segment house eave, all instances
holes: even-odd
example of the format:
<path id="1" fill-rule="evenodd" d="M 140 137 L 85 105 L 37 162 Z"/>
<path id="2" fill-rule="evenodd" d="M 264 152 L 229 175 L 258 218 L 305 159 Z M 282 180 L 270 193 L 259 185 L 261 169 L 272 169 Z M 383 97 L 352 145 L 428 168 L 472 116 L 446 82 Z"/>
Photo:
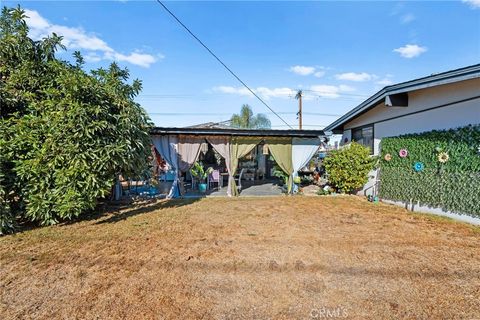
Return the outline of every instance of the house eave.
<path id="1" fill-rule="evenodd" d="M 335 121 L 331 124 L 324 128 L 324 131 L 341 132 L 345 124 L 353 119 L 377 106 L 379 104 L 385 101 L 386 96 L 415 91 L 432 87 L 442 85 L 473 79 L 480 78 L 480 64 L 470 66 L 433 75 L 385 87 Z"/>

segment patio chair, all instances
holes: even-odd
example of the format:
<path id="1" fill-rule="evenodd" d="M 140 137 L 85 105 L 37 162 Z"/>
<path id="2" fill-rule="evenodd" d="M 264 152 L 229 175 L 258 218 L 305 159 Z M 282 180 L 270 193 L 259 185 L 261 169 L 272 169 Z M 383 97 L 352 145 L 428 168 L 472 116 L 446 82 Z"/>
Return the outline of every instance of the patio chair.
<path id="1" fill-rule="evenodd" d="M 216 183 L 217 184 L 217 188 L 220 188 L 220 174 L 219 170 L 213 170 L 211 174 L 209 175 L 208 180 L 208 185 L 210 190 L 211 186 L 212 185 Z"/>
<path id="2" fill-rule="evenodd" d="M 235 180 L 237 183 L 237 189 L 240 191 L 242 188 L 241 182 L 243 174 L 245 170 L 245 168 L 242 168 L 238 177 L 239 178 L 235 178 Z"/>

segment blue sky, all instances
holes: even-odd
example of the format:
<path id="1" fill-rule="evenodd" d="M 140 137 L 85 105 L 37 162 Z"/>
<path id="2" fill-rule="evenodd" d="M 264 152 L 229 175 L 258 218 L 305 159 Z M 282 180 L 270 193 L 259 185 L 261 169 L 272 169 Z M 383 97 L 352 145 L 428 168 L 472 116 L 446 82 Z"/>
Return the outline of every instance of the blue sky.
<path id="1" fill-rule="evenodd" d="M 377 2 L 323 1 L 294 2 L 252 1 L 226 2 L 190 2 L 170 1 L 165 4 L 232 69 L 293 127 L 297 126 L 296 114 L 298 105 L 293 97 L 296 90 L 305 89 L 304 112 L 304 126 L 309 129 L 322 128 L 384 86 L 480 62 L 480 0 L 469 1 Z M 38 38 L 53 30 L 64 37 L 69 51 L 60 55 L 67 60 L 72 50 L 80 50 L 87 59 L 86 69 L 98 68 L 116 60 L 131 71 L 132 77 L 142 79 L 144 88 L 138 100 L 158 126 L 186 126 L 205 122 L 226 120 L 245 103 L 251 105 L 254 111 L 268 114 L 274 129 L 285 129 L 284 124 L 251 95 L 216 61 L 196 42 L 154 1 L 1 1 L 2 5 L 15 6 L 19 4 L 28 11 L 31 35 Z"/>

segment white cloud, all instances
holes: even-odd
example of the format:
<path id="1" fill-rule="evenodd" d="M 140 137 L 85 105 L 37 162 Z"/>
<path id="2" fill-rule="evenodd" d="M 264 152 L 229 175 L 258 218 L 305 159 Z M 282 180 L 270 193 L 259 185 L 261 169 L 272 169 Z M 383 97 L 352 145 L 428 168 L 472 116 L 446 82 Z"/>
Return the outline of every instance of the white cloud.
<path id="1" fill-rule="evenodd" d="M 349 73 L 344 73 L 335 75 L 335 78 L 339 80 L 343 80 L 361 82 L 370 80 L 374 78 L 374 75 L 363 72 L 361 73 L 347 72 Z"/>
<path id="2" fill-rule="evenodd" d="M 26 21 L 30 29 L 30 35 L 33 39 L 38 40 L 51 34 L 55 33 L 63 37 L 62 43 L 70 50 L 85 50 L 85 60 L 89 62 L 97 62 L 103 60 L 114 60 L 126 62 L 143 67 L 147 67 L 164 57 L 160 55 L 156 56 L 148 54 L 142 53 L 137 50 L 127 54 L 120 53 L 112 48 L 103 40 L 94 34 L 88 33 L 81 28 L 70 27 L 61 25 L 53 24 L 43 17 L 36 11 L 27 9 L 25 12 L 27 17 Z"/>
<path id="3" fill-rule="evenodd" d="M 390 13 L 391 16 L 393 16 L 397 15 L 401 13 L 405 6 L 405 3 L 401 2 L 399 2 L 395 4 Z"/>
<path id="4" fill-rule="evenodd" d="M 339 87 L 340 91 L 345 92 L 350 92 L 355 91 L 357 90 L 353 87 L 346 85 L 343 84 L 339 85 Z"/>
<path id="5" fill-rule="evenodd" d="M 84 56 L 85 61 L 90 62 L 98 62 L 102 60 L 102 57 L 101 57 L 97 54 L 94 52 L 90 52 L 85 55 Z"/>
<path id="6" fill-rule="evenodd" d="M 480 0 L 462 0 L 462 2 L 468 4 L 472 9 L 476 9 L 480 8 Z"/>
<path id="7" fill-rule="evenodd" d="M 407 44 L 407 45 L 395 49 L 392 51 L 399 53 L 402 57 L 407 58 L 412 58 L 416 57 L 420 55 L 428 50 L 427 47 L 417 46 L 419 45 L 413 44 Z"/>
<path id="8" fill-rule="evenodd" d="M 393 84 L 394 82 L 392 81 L 393 75 L 391 74 L 386 74 L 377 81 L 375 83 L 375 90 L 378 90 L 386 86 L 389 86 Z"/>
<path id="9" fill-rule="evenodd" d="M 241 95 L 246 96 L 253 96 L 249 90 L 244 87 L 221 86 L 220 86 L 218 86 L 213 88 L 213 91 L 222 93 L 233 94 Z"/>
<path id="10" fill-rule="evenodd" d="M 401 17 L 401 21 L 403 24 L 407 24 L 415 20 L 416 19 L 415 15 L 412 14 L 412 13 L 408 13 L 406 14 Z"/>
<path id="11" fill-rule="evenodd" d="M 393 83 L 390 79 L 386 78 L 384 78 L 376 82 L 376 84 L 383 85 L 383 86 L 387 86 L 393 84 Z"/>
<path id="12" fill-rule="evenodd" d="M 296 91 L 292 89 L 284 87 L 285 88 L 274 88 L 272 89 L 264 87 L 260 87 L 255 90 L 255 92 L 268 99 L 273 98 L 288 98 L 296 94 Z"/>
<path id="13" fill-rule="evenodd" d="M 258 95 L 266 99 L 277 98 L 289 98 L 295 95 L 296 91 L 292 89 L 286 87 L 280 88 L 275 88 L 260 87 L 251 89 Z M 249 90 L 244 87 L 221 86 L 213 87 L 213 91 L 218 92 L 230 94 L 235 94 L 245 96 L 253 96 Z"/>
<path id="14" fill-rule="evenodd" d="M 298 74 L 296 75 L 307 76 L 312 75 L 318 78 L 319 78 L 323 77 L 326 73 L 325 69 L 329 69 L 328 68 L 321 66 L 305 66 L 297 65 L 289 68 L 288 70 L 293 73 Z"/>
<path id="15" fill-rule="evenodd" d="M 27 22 L 30 28 L 35 30 L 39 30 L 48 28 L 51 24 L 45 19 L 36 11 L 25 9 L 25 13 L 28 18 L 27 17 Z"/>
<path id="16" fill-rule="evenodd" d="M 105 54 L 105 58 L 118 61 L 123 61 L 143 67 L 148 68 L 149 66 L 157 61 L 157 59 L 163 59 L 164 56 L 160 55 L 156 57 L 153 56 L 149 54 L 146 54 L 136 51 L 126 55 L 116 52 L 112 53 L 114 54 L 107 53 Z"/>
<path id="17" fill-rule="evenodd" d="M 314 85 L 304 88 L 303 96 L 304 100 L 312 100 L 318 97 L 334 99 L 340 97 L 343 93 L 355 91 L 356 89 L 347 85 L 342 84 L 337 86 L 333 85 Z M 296 94 L 298 90 L 286 87 L 273 88 L 263 87 L 253 88 L 252 89 L 256 94 L 267 100 L 274 98 L 288 99 L 293 98 Z M 213 92 L 218 92 L 228 94 L 233 94 L 243 96 L 247 96 L 254 97 L 245 87 L 221 86 L 213 87 Z"/>
<path id="18" fill-rule="evenodd" d="M 311 89 L 315 95 L 325 98 L 329 98 L 333 99 L 337 98 L 341 96 L 341 93 L 346 92 L 354 91 L 355 89 L 352 87 L 345 85 L 336 86 L 334 85 L 314 85 L 310 87 L 310 91 Z"/>
<path id="19" fill-rule="evenodd" d="M 113 52 L 114 50 L 108 46 L 106 42 L 96 36 L 92 34 L 87 34 L 83 29 L 79 28 L 74 28 L 65 26 L 57 25 L 50 25 L 45 28 L 36 29 L 32 30 L 38 34 L 38 38 L 47 36 L 53 32 L 63 37 L 63 43 L 67 48 L 72 49 L 82 49 L 96 51 Z"/>
<path id="20" fill-rule="evenodd" d="M 314 73 L 315 73 L 316 68 L 311 66 L 304 66 L 296 65 L 298 66 L 293 66 L 289 68 L 290 71 L 296 74 L 304 76 L 310 75 Z"/>

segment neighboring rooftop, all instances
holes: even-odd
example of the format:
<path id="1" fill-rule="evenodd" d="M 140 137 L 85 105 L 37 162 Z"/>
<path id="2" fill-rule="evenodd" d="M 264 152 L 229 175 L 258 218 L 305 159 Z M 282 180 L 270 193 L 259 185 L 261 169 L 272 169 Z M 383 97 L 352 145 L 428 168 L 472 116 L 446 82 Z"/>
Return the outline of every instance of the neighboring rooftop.
<path id="1" fill-rule="evenodd" d="M 391 97 L 395 98 L 396 95 L 401 99 L 401 95 L 413 91 L 427 88 L 471 79 L 480 78 L 480 64 L 469 66 L 440 73 L 433 74 L 429 76 L 424 77 L 392 85 L 385 87 L 335 121 L 331 124 L 324 128 L 324 131 L 331 131 L 335 133 L 341 133 L 344 124 L 373 108 L 386 100 L 389 101 Z"/>
<path id="2" fill-rule="evenodd" d="M 209 122 L 195 125 L 184 127 L 186 128 L 205 129 L 232 129 L 234 128 L 226 124 L 227 123 L 231 122 L 228 120 L 229 121 L 215 122 Z"/>

